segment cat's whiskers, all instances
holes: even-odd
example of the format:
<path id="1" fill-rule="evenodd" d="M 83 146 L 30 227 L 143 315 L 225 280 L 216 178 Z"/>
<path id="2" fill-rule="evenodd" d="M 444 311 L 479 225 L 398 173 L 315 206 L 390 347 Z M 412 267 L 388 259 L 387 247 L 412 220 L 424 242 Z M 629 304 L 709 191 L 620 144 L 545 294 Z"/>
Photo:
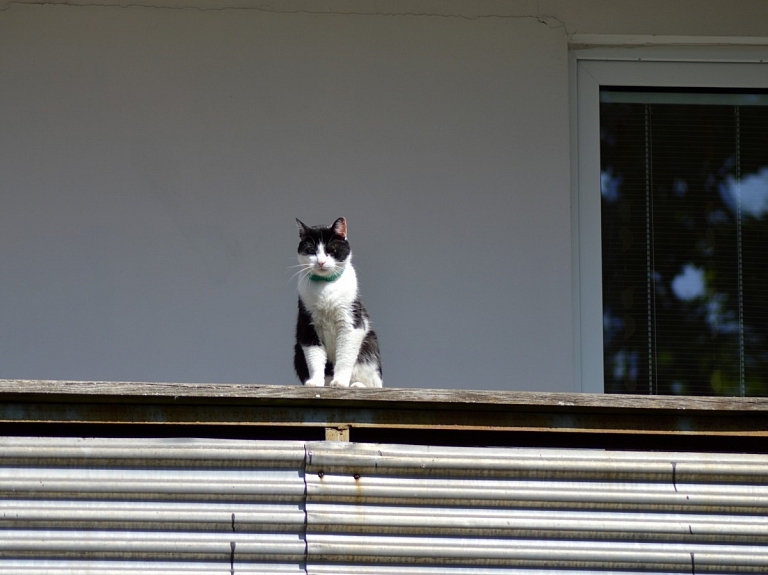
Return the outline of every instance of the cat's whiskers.
<path id="1" fill-rule="evenodd" d="M 312 265 L 299 263 L 300 264 L 289 266 L 289 269 L 300 268 L 299 270 L 292 274 L 288 281 L 288 282 L 292 281 L 295 277 L 300 276 L 298 281 L 301 283 L 302 279 L 308 278 L 312 271 Z"/>
<path id="2" fill-rule="evenodd" d="M 312 276 L 312 271 L 308 270 L 305 275 L 301 276 L 298 280 L 298 286 L 301 290 L 302 284 L 309 285 L 311 280 L 310 279 L 311 274 Z"/>

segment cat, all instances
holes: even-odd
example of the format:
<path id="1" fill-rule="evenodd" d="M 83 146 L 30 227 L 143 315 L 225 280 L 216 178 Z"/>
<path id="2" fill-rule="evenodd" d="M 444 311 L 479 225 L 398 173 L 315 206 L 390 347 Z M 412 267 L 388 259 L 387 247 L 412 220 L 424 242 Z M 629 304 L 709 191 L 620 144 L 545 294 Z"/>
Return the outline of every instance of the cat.
<path id="1" fill-rule="evenodd" d="M 303 384 L 308 386 L 355 387 L 383 387 L 379 345 L 368 314 L 360 299 L 355 269 L 351 263 L 351 251 L 347 236 L 347 222 L 342 216 L 329 227 L 318 226 L 310 227 L 296 219 L 299 228 L 300 242 L 298 248 L 298 258 L 301 270 L 298 285 L 298 313 L 294 362 L 296 373 Z"/>

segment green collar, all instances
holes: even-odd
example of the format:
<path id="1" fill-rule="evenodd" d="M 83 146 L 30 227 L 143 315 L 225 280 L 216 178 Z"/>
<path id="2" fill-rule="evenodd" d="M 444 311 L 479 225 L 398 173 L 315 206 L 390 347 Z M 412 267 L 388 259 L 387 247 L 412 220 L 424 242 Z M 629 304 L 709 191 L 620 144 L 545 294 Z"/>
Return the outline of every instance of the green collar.
<path id="1" fill-rule="evenodd" d="M 344 273 L 345 269 L 343 269 L 336 274 L 329 276 L 323 276 L 312 274 L 309 275 L 309 280 L 315 282 L 332 282 L 336 280 Z"/>

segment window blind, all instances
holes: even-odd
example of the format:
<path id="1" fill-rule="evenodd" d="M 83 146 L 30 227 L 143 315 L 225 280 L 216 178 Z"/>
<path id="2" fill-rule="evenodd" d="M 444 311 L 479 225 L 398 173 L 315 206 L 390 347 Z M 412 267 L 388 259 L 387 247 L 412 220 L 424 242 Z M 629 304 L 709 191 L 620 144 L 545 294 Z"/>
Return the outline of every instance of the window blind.
<path id="1" fill-rule="evenodd" d="M 768 245 L 768 94 L 733 91 L 681 91 L 602 88 L 600 109 L 601 193 L 605 391 L 609 393 L 768 396 L 768 268 L 765 264 Z"/>

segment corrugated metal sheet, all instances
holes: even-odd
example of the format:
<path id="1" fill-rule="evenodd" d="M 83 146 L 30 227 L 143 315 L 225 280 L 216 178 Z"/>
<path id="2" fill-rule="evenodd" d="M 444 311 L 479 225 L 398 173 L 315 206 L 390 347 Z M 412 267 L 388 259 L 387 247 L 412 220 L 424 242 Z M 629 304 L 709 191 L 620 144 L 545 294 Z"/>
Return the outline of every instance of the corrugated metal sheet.
<path id="1" fill-rule="evenodd" d="M 307 514 L 308 574 L 364 574 L 401 573 L 410 575 L 548 573 L 624 573 L 634 571 L 665 573 L 768 573 L 768 457 L 760 455 L 678 454 L 559 450 L 445 448 L 318 443 L 308 445 L 307 486 Z"/>
<path id="2" fill-rule="evenodd" d="M 137 440 L 101 439 L 0 438 L 0 574 L 162 574 L 200 573 L 230 575 L 256 573 L 328 575 L 397 573 L 403 575 L 528 575 L 557 574 L 768 573 L 768 455 L 616 452 L 582 450 L 467 448 L 371 445 L 362 444 L 170 439 Z"/>
<path id="3" fill-rule="evenodd" d="M 182 574 L 304 573 L 304 444 L 300 442 L 258 442 L 176 439 L 133 439 L 1 438 L 0 443 L 0 573 L 32 574 L 149 573 Z"/>

